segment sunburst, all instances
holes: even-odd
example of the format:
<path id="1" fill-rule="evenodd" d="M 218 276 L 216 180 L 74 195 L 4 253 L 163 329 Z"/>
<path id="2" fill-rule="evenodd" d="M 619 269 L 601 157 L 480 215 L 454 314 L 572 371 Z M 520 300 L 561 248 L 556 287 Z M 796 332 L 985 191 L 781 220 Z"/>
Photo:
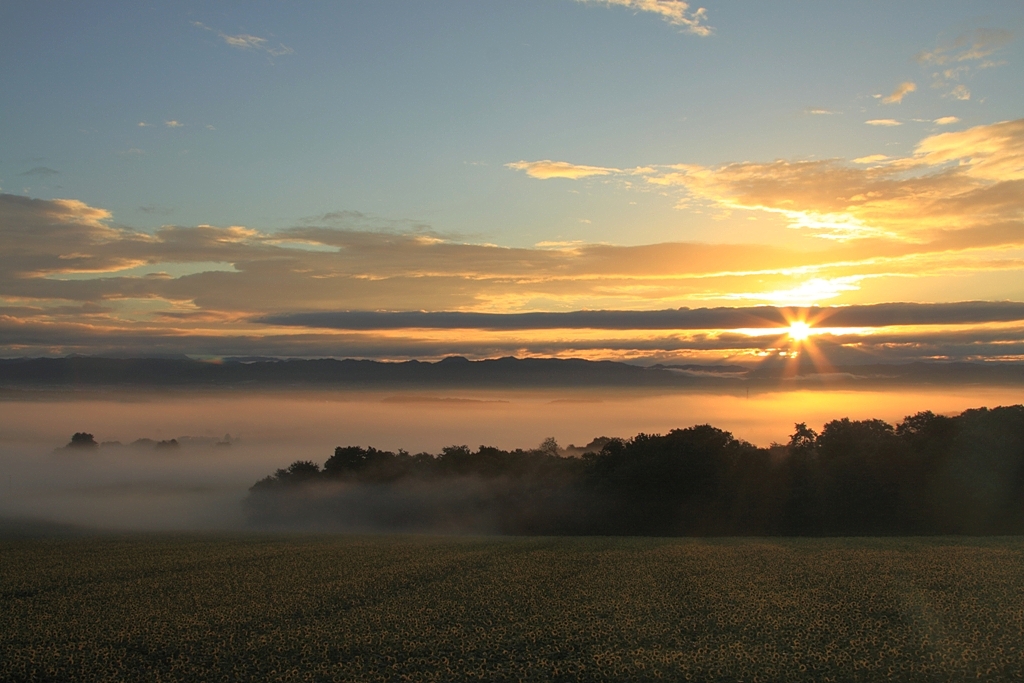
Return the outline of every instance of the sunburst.
<path id="1" fill-rule="evenodd" d="M 788 329 L 788 335 L 793 341 L 802 342 L 806 340 L 812 333 L 812 329 L 811 325 L 803 321 L 792 321 Z"/>

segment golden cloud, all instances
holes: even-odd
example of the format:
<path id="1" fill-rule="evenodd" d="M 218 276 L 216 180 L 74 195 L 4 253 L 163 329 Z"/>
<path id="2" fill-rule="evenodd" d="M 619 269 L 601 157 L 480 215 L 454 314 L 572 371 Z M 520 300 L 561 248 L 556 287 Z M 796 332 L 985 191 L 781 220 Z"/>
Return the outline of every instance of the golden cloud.
<path id="1" fill-rule="evenodd" d="M 886 104 L 901 103 L 903 98 L 908 94 L 915 91 L 917 88 L 916 84 L 910 81 L 901 83 L 889 96 L 882 99 L 882 102 Z"/>
<path id="2" fill-rule="evenodd" d="M 616 173 L 621 173 L 620 169 L 572 164 L 568 162 L 545 160 L 531 162 L 521 161 L 505 164 L 509 168 L 524 171 L 528 176 L 538 179 L 549 179 L 553 178 L 578 179 L 593 176 L 604 176 Z"/>
<path id="3" fill-rule="evenodd" d="M 745 162 L 713 167 L 684 164 L 619 173 L 643 176 L 650 185 L 684 190 L 691 198 L 707 201 L 724 208 L 766 212 L 784 217 L 791 227 L 809 230 L 822 237 L 837 239 L 881 239 L 925 243 L 952 229 L 965 236 L 985 225 L 1014 225 L 1024 217 L 1024 123 L 1024 119 L 972 127 L 968 130 L 937 134 L 921 140 L 911 156 L 896 159 L 876 154 L 852 160 L 865 169 L 836 160 Z M 1002 233 L 1011 242 L 1019 238 Z"/>
<path id="4" fill-rule="evenodd" d="M 1005 121 L 989 125 L 977 126 L 964 131 L 944 133 L 927 138 L 919 143 L 915 151 L 917 158 L 925 164 L 936 165 L 956 161 L 967 175 L 994 181 L 1024 180 L 1024 118 L 1013 121 Z"/>
<path id="5" fill-rule="evenodd" d="M 832 238 L 829 242 L 792 241 L 804 245 L 671 243 L 625 246 L 579 243 L 542 243 L 530 249 L 461 242 L 411 222 L 391 222 L 387 231 L 376 230 L 359 214 L 331 214 L 315 222 L 345 226 L 304 225 L 270 234 L 242 226 L 166 226 L 152 233 L 114 227 L 110 212 L 73 199 L 43 200 L 0 194 L 0 304 L 11 330 L 40 332 L 60 323 L 68 336 L 95 329 L 114 336 L 143 328 L 155 336 L 218 335 L 266 335 L 274 330 L 253 320 L 282 313 L 349 310 L 518 312 L 534 310 L 645 309 L 766 302 L 780 304 L 869 302 L 898 290 L 902 296 L 935 301 L 984 294 L 996 280 L 1008 294 L 1019 291 L 1024 261 L 1024 119 L 927 136 L 905 157 L 866 156 L 849 163 L 838 159 L 732 163 L 711 167 L 689 164 L 623 170 L 563 163 L 562 173 L 537 176 L 569 178 L 564 169 L 595 169 L 626 192 L 652 189 L 690 201 L 692 206 L 769 214 L 806 233 Z M 532 161 L 510 166 L 529 173 Z"/>

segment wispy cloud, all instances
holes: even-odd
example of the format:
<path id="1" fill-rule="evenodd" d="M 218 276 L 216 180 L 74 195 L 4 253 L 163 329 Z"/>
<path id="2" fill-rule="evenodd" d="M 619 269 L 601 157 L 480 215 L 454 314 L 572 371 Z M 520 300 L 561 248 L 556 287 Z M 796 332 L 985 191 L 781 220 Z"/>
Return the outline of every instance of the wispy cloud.
<path id="1" fill-rule="evenodd" d="M 853 163 L 860 164 L 874 164 L 885 161 L 890 158 L 886 155 L 880 154 L 875 154 L 853 159 Z"/>
<path id="2" fill-rule="evenodd" d="M 230 46 L 242 49 L 261 49 L 267 43 L 266 39 L 246 34 L 229 35 L 220 32 L 219 36 Z"/>
<path id="3" fill-rule="evenodd" d="M 176 120 L 168 120 L 164 122 L 165 126 L 169 128 L 177 128 L 182 127 L 185 125 Z"/>
<path id="4" fill-rule="evenodd" d="M 638 12 L 646 12 L 658 15 L 667 22 L 695 35 L 708 36 L 714 31 L 707 23 L 707 10 L 702 7 L 695 10 L 690 9 L 690 4 L 682 0 L 576 0 L 580 2 L 586 2 L 611 6 L 619 6 Z"/>
<path id="5" fill-rule="evenodd" d="M 959 34 L 955 39 L 941 44 L 933 50 L 920 52 L 914 57 L 920 64 L 934 64 L 939 65 L 984 59 L 1011 42 L 1013 38 L 1013 34 L 1003 29 L 978 28 L 974 30 Z"/>
<path id="6" fill-rule="evenodd" d="M 903 125 L 900 121 L 894 119 L 888 118 L 882 119 L 873 119 L 865 121 L 866 125 L 879 126 L 885 126 L 890 127 Z"/>
<path id="7" fill-rule="evenodd" d="M 917 87 L 915 83 L 908 81 L 902 83 L 888 96 L 883 98 L 882 103 L 886 104 L 901 103 L 903 98 L 908 94 L 915 91 Z"/>
<path id="8" fill-rule="evenodd" d="M 616 173 L 621 173 L 620 169 L 573 164 L 567 162 L 546 160 L 538 161 L 519 161 L 506 164 L 508 168 L 524 171 L 530 177 L 540 179 L 562 178 L 569 179 L 578 179 L 593 176 L 604 176 Z"/>
<path id="9" fill-rule="evenodd" d="M 963 101 L 971 100 L 971 91 L 965 86 L 961 84 L 953 88 L 946 96 L 955 99 Z"/>
<path id="10" fill-rule="evenodd" d="M 220 32 L 218 35 L 229 45 L 238 49 L 263 51 L 274 57 L 293 54 L 295 50 L 282 44 L 273 46 L 264 38 L 248 34 L 243 34 L 231 35 Z"/>
<path id="11" fill-rule="evenodd" d="M 232 35 L 221 31 L 217 31 L 202 22 L 192 20 L 191 25 L 204 31 L 215 32 L 226 44 L 241 50 L 263 51 L 273 57 L 294 54 L 294 50 L 280 43 L 275 47 L 265 38 L 245 33 Z"/>
<path id="12" fill-rule="evenodd" d="M 838 112 L 822 108 L 813 108 L 806 110 L 806 113 L 813 115 L 836 115 L 842 112 Z"/>
<path id="13" fill-rule="evenodd" d="M 959 122 L 961 120 L 955 116 L 945 116 L 934 120 L 935 124 L 942 126 L 954 124 Z"/>
<path id="14" fill-rule="evenodd" d="M 920 52 L 915 58 L 921 65 L 944 67 L 932 73 L 932 88 L 949 89 L 944 96 L 959 100 L 970 100 L 971 93 L 967 86 L 959 82 L 971 78 L 974 70 L 990 68 L 1006 63 L 987 59 L 991 55 L 1011 42 L 1014 35 L 1003 29 L 990 29 L 981 28 L 958 35 L 954 40 L 942 43 L 933 50 Z M 973 64 L 980 60 L 981 64 Z"/>

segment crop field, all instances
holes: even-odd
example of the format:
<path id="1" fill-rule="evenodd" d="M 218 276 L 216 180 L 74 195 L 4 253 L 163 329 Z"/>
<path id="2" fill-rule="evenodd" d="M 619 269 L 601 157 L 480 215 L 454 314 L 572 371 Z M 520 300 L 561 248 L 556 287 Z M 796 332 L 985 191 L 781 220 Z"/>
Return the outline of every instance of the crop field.
<path id="1" fill-rule="evenodd" d="M 628 680 L 817 681 L 1019 679 L 1024 677 L 1024 540 L 1016 538 L 970 539 L 736 539 L 150 536 L 0 541 L 0 681 L 287 681 Z"/>

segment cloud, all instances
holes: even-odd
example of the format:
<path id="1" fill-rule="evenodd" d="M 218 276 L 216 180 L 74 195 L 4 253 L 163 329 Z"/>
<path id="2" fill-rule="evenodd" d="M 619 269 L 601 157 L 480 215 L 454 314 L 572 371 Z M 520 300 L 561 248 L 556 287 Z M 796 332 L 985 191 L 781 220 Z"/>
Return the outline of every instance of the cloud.
<path id="1" fill-rule="evenodd" d="M 169 128 L 179 128 L 185 125 L 176 120 L 168 120 L 164 122 L 165 126 Z"/>
<path id="2" fill-rule="evenodd" d="M 791 319 L 820 321 L 819 325 L 831 327 L 875 327 L 921 325 L 958 325 L 1024 321 L 1024 302 L 958 302 L 941 304 L 891 303 L 837 307 L 808 307 L 800 308 L 767 306 L 631 311 L 608 310 L 505 314 L 454 312 L 394 312 L 348 311 L 282 314 L 258 319 L 267 324 L 360 331 L 419 328 L 426 329 L 542 330 L 553 329 L 648 330 L 694 330 L 752 328 L 785 328 Z"/>
<path id="3" fill-rule="evenodd" d="M 265 232 L 242 226 L 168 225 L 151 232 L 129 228 L 105 210 L 73 199 L 45 200 L 0 193 L 0 350 L 3 354 L 88 352 L 133 343 L 191 353 L 317 353 L 331 355 L 424 354 L 470 348 L 475 354 L 552 353 L 637 358 L 676 353 L 726 353 L 721 350 L 754 348 L 746 337 L 722 338 L 685 326 L 678 310 L 731 310 L 747 316 L 752 304 L 861 304 L 897 293 L 905 299 L 939 301 L 982 297 L 993 290 L 1024 299 L 1024 118 L 929 135 L 903 156 L 739 162 L 714 166 L 682 164 L 623 169 L 589 166 L 623 191 L 674 196 L 696 208 L 772 217 L 771 228 L 756 233 L 759 243 L 670 243 L 623 246 L 577 242 L 543 243 L 531 249 L 474 243 L 414 221 L 384 219 L 355 212 L 335 212 L 310 218 L 287 230 Z M 420 325 L 381 331 L 324 327 L 303 331 L 296 315 L 322 316 L 350 327 L 366 311 L 394 312 L 399 317 L 385 325 Z M 455 340 L 436 321 L 449 313 L 459 316 L 498 315 L 484 318 L 490 330 Z M 984 322 L 963 323 L 964 311 L 929 309 L 941 324 L 1002 325 L 990 309 Z M 629 331 L 655 319 L 660 311 L 671 311 L 676 318 L 651 332 Z M 933 355 L 968 354 L 967 341 L 954 348 L 940 340 L 928 347 Z M 830 240 L 777 239 L 783 227 Z M 520 312 L 546 322 L 541 330 L 524 329 Z M 1000 341 L 987 341 L 974 349 L 979 354 L 995 353 Z M 832 314 L 833 322 L 858 310 L 848 306 Z M 922 324 L 911 306 L 898 314 Z M 843 354 L 874 341 L 850 341 Z M 380 326 L 382 318 L 371 313 L 364 325 Z M 616 333 L 599 330 L 619 324 L 629 326 Z"/>
<path id="4" fill-rule="evenodd" d="M 837 112 L 821 108 L 806 109 L 806 113 L 813 115 L 834 115 L 842 112 Z"/>
<path id="5" fill-rule="evenodd" d="M 140 122 L 136 125 L 138 125 L 138 127 L 149 127 L 153 124 L 151 124 L 144 122 Z"/>
<path id="6" fill-rule="evenodd" d="M 934 120 L 935 124 L 942 126 L 954 124 L 960 122 L 959 118 L 955 116 L 945 116 Z"/>
<path id="7" fill-rule="evenodd" d="M 43 166 L 37 166 L 27 171 L 20 173 L 19 176 L 26 177 L 36 177 L 41 179 L 53 176 L 59 174 L 59 171 Z"/>
<path id="8" fill-rule="evenodd" d="M 222 31 L 216 31 L 218 36 L 229 46 L 242 50 L 251 50 L 265 52 L 273 57 L 294 54 L 294 50 L 280 43 L 275 47 L 265 38 L 249 34 L 228 34 Z M 199 21 L 191 21 L 192 25 L 204 31 L 214 32 L 214 29 Z"/>
<path id="9" fill-rule="evenodd" d="M 970 90 L 965 86 L 961 84 L 953 88 L 946 96 L 947 97 L 963 101 L 969 100 L 971 96 Z"/>
<path id="10" fill-rule="evenodd" d="M 219 36 L 230 46 L 242 49 L 262 49 L 266 43 L 266 39 L 246 34 L 229 35 L 220 32 Z"/>
<path id="11" fill-rule="evenodd" d="M 1024 214 L 1024 195 L 1021 186 L 1024 169 L 1024 119 L 929 136 L 920 142 L 911 156 L 887 159 L 877 154 L 853 160 L 865 169 L 836 160 L 818 160 L 732 163 L 714 167 L 685 164 L 620 172 L 619 180 L 633 188 L 639 176 L 649 185 L 663 190 L 677 188 L 686 193 L 682 201 L 705 201 L 724 209 L 766 212 L 783 218 L 790 226 L 823 237 L 841 240 L 859 239 L 924 244 L 937 240 L 1002 240 L 1017 244 L 1020 236 L 1012 237 Z"/>
<path id="12" fill-rule="evenodd" d="M 707 25 L 707 12 L 705 8 L 701 8 L 691 11 L 690 4 L 681 0 L 576 0 L 580 2 L 586 2 L 624 7 L 639 12 L 649 12 L 657 15 L 669 23 L 695 35 L 706 36 L 710 35 L 714 29 Z"/>
<path id="13" fill-rule="evenodd" d="M 919 63 L 941 65 L 982 59 L 987 57 L 1008 44 L 1012 41 L 1013 35 L 1008 30 L 979 28 L 959 35 L 952 41 L 941 44 L 933 50 L 920 52 L 914 57 Z"/>
<path id="14" fill-rule="evenodd" d="M 879 126 L 885 126 L 890 127 L 903 125 L 901 122 L 896 120 L 887 118 L 888 119 L 874 119 L 865 121 L 866 125 Z"/>
<path id="15" fill-rule="evenodd" d="M 172 330 L 117 328 L 66 321 L 15 323 L 0 309 L 0 353 L 11 356 L 10 349 L 31 349 L 45 355 L 76 353 L 161 356 L 187 352 L 205 356 L 253 356 L 382 358 L 400 360 L 409 358 L 430 359 L 456 354 L 473 358 L 494 358 L 510 356 L 539 356 L 599 358 L 672 362 L 726 362 L 751 366 L 792 348 L 782 327 L 768 334 L 695 329 L 691 331 L 668 330 L 639 333 L 628 330 L 596 330 L 592 336 L 581 331 L 571 338 L 562 331 L 499 331 L 478 333 L 464 328 L 459 335 L 440 328 L 435 335 L 411 329 L 356 331 L 335 330 L 246 333 L 237 331 L 193 329 Z M 978 360 L 986 358 L 1024 358 L 1024 327 L 1018 323 L 966 326 L 938 324 L 900 325 L 875 329 L 860 327 L 832 327 L 813 337 L 816 353 L 821 365 L 849 363 L 855 364 L 900 363 L 938 358 L 946 360 Z M 976 368 L 960 381 L 978 382 L 982 368 Z M 875 366 L 868 373 L 893 375 L 897 370 Z"/>
<path id="16" fill-rule="evenodd" d="M 942 133 L 922 140 L 916 150 L 918 159 L 929 165 L 938 165 L 955 161 L 963 173 L 972 177 L 995 181 L 1024 180 L 1024 118 L 1013 121 L 1006 121 L 984 126 L 977 126 L 964 131 Z"/>
<path id="17" fill-rule="evenodd" d="M 901 103 L 903 98 L 908 94 L 915 91 L 917 87 L 915 83 L 907 81 L 902 83 L 888 96 L 882 99 L 883 104 Z"/>
<path id="18" fill-rule="evenodd" d="M 244 50 L 254 50 L 263 51 L 275 57 L 285 55 L 294 54 L 294 50 L 280 43 L 277 47 L 271 46 L 265 38 L 260 37 L 248 34 L 243 34 L 231 35 L 220 32 L 219 37 L 223 39 L 225 43 L 233 47 Z"/>
<path id="19" fill-rule="evenodd" d="M 987 59 L 993 53 L 1010 43 L 1013 37 L 1010 32 L 1000 29 L 977 29 L 959 35 L 956 39 L 942 44 L 934 50 L 921 52 L 916 57 L 917 61 L 923 65 L 931 65 L 943 67 L 932 73 L 932 88 L 951 88 L 943 97 L 966 101 L 970 99 L 971 93 L 967 86 L 958 82 L 972 76 L 974 70 L 996 67 L 1006 62 Z M 982 59 L 980 64 L 972 63 Z"/>
<path id="20" fill-rule="evenodd" d="M 621 172 L 620 169 L 572 164 L 567 162 L 544 160 L 530 162 L 522 161 L 505 164 L 509 168 L 523 171 L 530 177 L 540 179 L 563 178 L 574 180 L 591 176 L 603 176 Z"/>

